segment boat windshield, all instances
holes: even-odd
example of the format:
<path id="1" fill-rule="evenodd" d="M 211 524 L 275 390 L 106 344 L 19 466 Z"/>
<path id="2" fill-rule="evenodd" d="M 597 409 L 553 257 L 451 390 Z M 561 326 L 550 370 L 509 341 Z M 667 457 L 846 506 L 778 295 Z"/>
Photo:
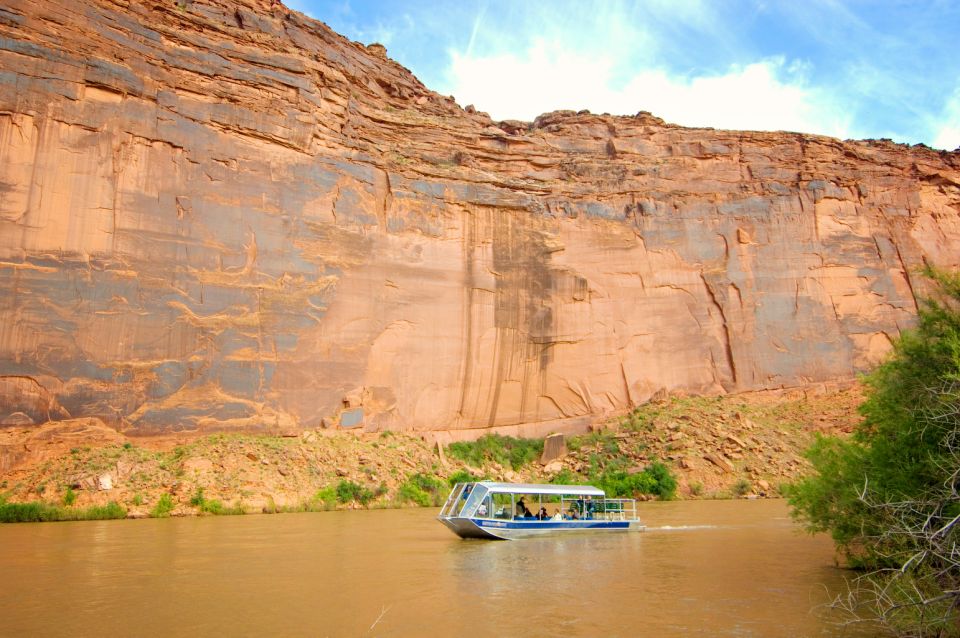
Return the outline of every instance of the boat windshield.
<path id="1" fill-rule="evenodd" d="M 460 514 L 461 516 L 470 517 L 474 516 L 479 506 L 485 499 L 488 491 L 486 487 L 481 484 L 473 484 L 470 490 Z"/>

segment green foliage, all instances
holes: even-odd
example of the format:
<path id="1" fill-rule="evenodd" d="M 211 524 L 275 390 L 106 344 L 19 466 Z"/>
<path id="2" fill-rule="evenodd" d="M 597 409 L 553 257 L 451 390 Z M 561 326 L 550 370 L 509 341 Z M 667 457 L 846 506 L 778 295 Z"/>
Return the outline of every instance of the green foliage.
<path id="1" fill-rule="evenodd" d="M 304 511 L 328 511 L 336 508 L 337 501 L 337 492 L 335 486 L 327 486 L 317 491 L 304 505 Z"/>
<path id="2" fill-rule="evenodd" d="M 125 518 L 127 514 L 126 510 L 113 501 L 104 506 L 93 506 L 83 509 L 68 508 L 44 502 L 35 501 L 26 503 L 0 503 L 0 522 L 5 523 L 92 520 L 101 520 Z"/>
<path id="3" fill-rule="evenodd" d="M 620 445 L 613 432 L 607 431 L 598 431 L 583 435 L 572 437 L 567 440 L 567 447 L 572 451 L 579 451 L 585 449 L 592 449 L 598 452 L 603 452 L 609 455 L 613 455 L 620 452 Z"/>
<path id="4" fill-rule="evenodd" d="M 448 484 L 452 487 L 458 483 L 474 482 L 482 479 L 480 477 L 476 476 L 466 470 L 462 469 L 453 473 L 448 479 Z"/>
<path id="5" fill-rule="evenodd" d="M 653 429 L 653 423 L 651 419 L 639 409 L 635 409 L 628 415 L 624 419 L 621 423 L 627 430 L 638 432 L 641 431 L 649 431 Z"/>
<path id="6" fill-rule="evenodd" d="M 732 492 L 734 496 L 739 497 L 745 496 L 747 494 L 751 491 L 752 487 L 751 483 L 746 479 L 740 478 L 732 487 Z"/>
<path id="7" fill-rule="evenodd" d="M 62 499 L 63 505 L 68 506 L 72 506 L 76 500 L 77 496 L 71 486 L 67 486 Z"/>
<path id="8" fill-rule="evenodd" d="M 955 519 L 960 513 L 956 488 L 960 475 L 960 301 L 960 273 L 926 272 L 939 286 L 939 297 L 921 303 L 917 328 L 903 332 L 894 345 L 892 356 L 866 378 L 867 397 L 861 408 L 863 420 L 849 440 L 820 436 L 806 454 L 813 466 L 814 474 L 788 487 L 787 494 L 795 516 L 812 532 L 827 531 L 853 566 L 878 570 L 870 578 L 885 621 L 891 620 L 884 610 L 898 609 L 896 630 L 941 635 L 938 626 L 930 626 L 931 600 L 947 605 L 947 611 L 936 616 L 953 629 L 942 635 L 960 635 L 960 569 L 956 566 L 955 549 L 960 531 Z M 902 613 L 906 608 L 921 614 L 912 621 Z M 934 548 L 946 542 L 946 553 Z M 891 593 L 900 591 L 905 598 L 899 600 Z"/>
<path id="9" fill-rule="evenodd" d="M 931 414 L 944 412 L 944 405 L 959 405 L 955 385 L 960 379 L 960 313 L 947 301 L 928 300 L 921 306 L 918 328 L 904 332 L 894 345 L 892 357 L 866 378 L 868 397 L 860 409 L 864 419 L 850 440 L 820 436 L 806 454 L 814 469 L 814 474 L 788 488 L 788 495 L 795 514 L 811 531 L 830 531 L 837 545 L 855 565 L 869 567 L 894 566 L 896 559 L 890 560 L 898 548 L 875 543 L 869 540 L 883 535 L 884 527 L 869 502 L 898 502 L 921 497 L 943 482 L 948 438 L 957 436 L 957 418 L 928 418 Z M 953 304 L 960 303 L 960 275 L 928 272 L 936 280 Z"/>
<path id="10" fill-rule="evenodd" d="M 441 505 L 441 499 L 445 496 L 442 492 L 444 486 L 443 482 L 435 477 L 419 473 L 410 476 L 398 491 L 398 499 L 403 502 L 412 502 L 424 507 Z"/>
<path id="11" fill-rule="evenodd" d="M 656 487 L 652 493 L 658 496 L 663 500 L 671 500 L 675 497 L 677 486 L 677 481 L 668 467 L 661 462 L 657 461 L 652 463 L 644 469 L 643 474 L 647 474 L 654 480 Z"/>
<path id="12" fill-rule="evenodd" d="M 449 445 L 449 454 L 475 467 L 479 467 L 487 463 L 494 462 L 504 466 L 508 466 L 516 471 L 538 458 L 543 453 L 543 440 L 523 439 L 493 434 L 488 434 L 472 442 L 457 442 Z"/>
<path id="13" fill-rule="evenodd" d="M 132 501 L 133 505 L 138 506 L 142 505 L 143 501 L 143 497 L 142 494 L 138 493 L 133 496 L 133 497 Z"/>
<path id="14" fill-rule="evenodd" d="M 168 492 L 161 495 L 156 504 L 150 513 L 150 517 L 159 518 L 168 517 L 170 513 L 174 508 L 172 497 Z"/>
<path id="15" fill-rule="evenodd" d="M 552 484 L 562 485 L 579 484 L 581 481 L 580 477 L 567 468 L 563 468 L 548 481 Z"/>
<path id="16" fill-rule="evenodd" d="M 655 462 L 649 465 L 641 472 L 630 474 L 620 469 L 603 472 L 592 479 L 593 483 L 605 491 L 608 497 L 633 497 L 639 494 L 653 494 L 664 500 L 672 500 L 675 496 L 677 485 L 676 479 L 670 471 L 663 463 Z"/>
<path id="17" fill-rule="evenodd" d="M 204 495 L 204 491 L 203 487 L 198 487 L 194 495 L 190 500 L 190 504 L 195 507 L 199 508 L 200 512 L 214 515 L 235 514 L 242 513 L 242 508 L 225 508 L 221 501 L 214 499 L 207 499 Z"/>
<path id="18" fill-rule="evenodd" d="M 400 488 L 398 492 L 398 500 L 405 502 L 413 502 L 422 507 L 427 507 L 431 505 L 430 495 L 425 492 L 412 483 L 406 482 Z"/>
<path id="19" fill-rule="evenodd" d="M 125 518 L 127 514 L 126 510 L 114 501 L 111 501 L 104 506 L 92 506 L 81 511 L 83 517 L 77 520 L 104 520 Z"/>
<path id="20" fill-rule="evenodd" d="M 335 504 L 337 500 L 337 494 L 336 489 L 332 486 L 327 486 L 317 491 L 313 498 L 313 500 L 321 502 Z"/>
<path id="21" fill-rule="evenodd" d="M 59 508 L 48 503 L 38 502 L 18 503 L 6 503 L 0 504 L 0 522 L 7 523 L 48 521 L 61 519 L 55 517 L 55 513 Z"/>
<path id="22" fill-rule="evenodd" d="M 356 483 L 348 480 L 341 480 L 336 488 L 336 500 L 340 503 L 358 502 L 365 505 L 371 501 L 375 495 L 371 490 Z"/>
<path id="23" fill-rule="evenodd" d="M 693 482 L 689 484 L 690 495 L 695 496 L 700 496 L 703 494 L 704 488 L 703 484 L 700 482 Z"/>

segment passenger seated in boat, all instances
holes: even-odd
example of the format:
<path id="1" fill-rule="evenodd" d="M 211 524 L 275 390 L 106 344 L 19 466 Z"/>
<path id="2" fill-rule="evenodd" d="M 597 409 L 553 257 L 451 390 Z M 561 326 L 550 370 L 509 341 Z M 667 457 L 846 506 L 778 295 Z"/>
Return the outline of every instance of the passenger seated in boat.
<path id="1" fill-rule="evenodd" d="M 553 515 L 552 520 L 557 521 L 563 520 L 563 516 L 559 510 Z"/>
<path id="2" fill-rule="evenodd" d="M 481 503 L 478 508 L 476 513 L 480 516 L 486 516 L 487 512 L 487 508 L 485 503 Z"/>
<path id="3" fill-rule="evenodd" d="M 579 519 L 579 515 L 576 508 L 572 506 L 572 507 L 569 508 L 567 518 L 571 520 L 575 520 Z"/>
<path id="4" fill-rule="evenodd" d="M 540 510 L 536 516 L 537 520 L 548 520 L 550 517 L 548 513 L 547 512 L 545 507 L 541 507 Z"/>
<path id="5" fill-rule="evenodd" d="M 524 497 L 520 497 L 520 499 L 516 503 L 516 516 L 520 517 L 525 515 L 525 512 L 529 512 L 524 501 Z"/>

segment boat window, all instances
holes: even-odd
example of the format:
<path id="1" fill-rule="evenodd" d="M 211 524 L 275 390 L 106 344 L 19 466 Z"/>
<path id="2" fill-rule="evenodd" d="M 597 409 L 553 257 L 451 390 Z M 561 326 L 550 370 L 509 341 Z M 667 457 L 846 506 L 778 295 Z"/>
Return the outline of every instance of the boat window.
<path id="1" fill-rule="evenodd" d="M 513 504 L 512 495 L 508 493 L 495 493 L 491 495 L 491 504 L 490 511 L 493 518 L 504 519 L 511 519 L 513 516 Z"/>
<path id="2" fill-rule="evenodd" d="M 474 516 L 480 504 L 485 498 L 488 492 L 487 488 L 479 484 L 471 484 L 471 488 L 469 494 L 465 494 L 466 498 L 464 505 L 459 516 L 470 517 Z"/>

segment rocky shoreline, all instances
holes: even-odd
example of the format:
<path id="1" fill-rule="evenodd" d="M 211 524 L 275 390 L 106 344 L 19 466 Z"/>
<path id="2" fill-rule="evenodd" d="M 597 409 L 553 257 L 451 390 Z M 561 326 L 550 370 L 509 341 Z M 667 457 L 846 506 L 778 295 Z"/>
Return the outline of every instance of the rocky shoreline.
<path id="1" fill-rule="evenodd" d="M 674 397 L 642 406 L 629 414 L 616 417 L 589 434 L 567 437 L 557 459 L 545 456 L 515 468 L 491 460 L 476 466 L 459 459 L 456 449 L 429 442 L 426 436 L 392 432 L 366 433 L 307 431 L 292 436 L 187 433 L 160 437 L 127 437 L 92 418 L 53 422 L 38 427 L 0 429 L 0 494 L 7 503 L 43 502 L 61 507 L 80 508 L 118 503 L 130 518 L 200 515 L 210 513 L 250 513 L 418 505 L 416 491 L 410 485 L 432 486 L 435 493 L 418 504 L 435 504 L 450 478 L 458 473 L 516 482 L 544 482 L 561 476 L 582 483 L 613 465 L 637 473 L 656 460 L 667 465 L 678 480 L 677 498 L 777 497 L 781 486 L 801 475 L 808 466 L 801 454 L 816 434 L 850 432 L 862 394 L 856 385 L 704 397 Z"/>

